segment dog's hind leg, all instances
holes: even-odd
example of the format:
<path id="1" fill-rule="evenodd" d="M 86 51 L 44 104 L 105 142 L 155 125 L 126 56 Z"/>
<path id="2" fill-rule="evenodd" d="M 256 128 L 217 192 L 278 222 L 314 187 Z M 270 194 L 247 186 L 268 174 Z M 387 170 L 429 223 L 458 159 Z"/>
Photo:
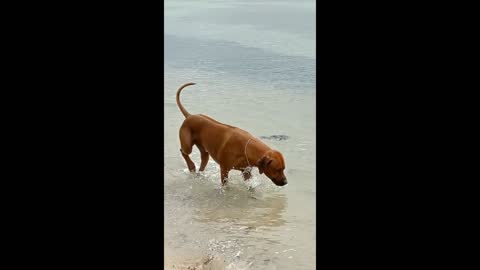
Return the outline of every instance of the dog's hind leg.
<path id="1" fill-rule="evenodd" d="M 196 144 L 196 145 L 199 150 L 201 154 L 201 164 L 199 170 L 200 171 L 204 171 L 205 168 L 208 162 L 209 158 L 209 154 L 203 147 L 198 144 Z"/>
<path id="2" fill-rule="evenodd" d="M 180 138 L 181 147 L 180 151 L 187 164 L 188 168 L 191 172 L 195 172 L 196 170 L 195 165 L 191 159 L 190 160 L 189 154 L 191 154 L 192 150 L 193 143 L 192 140 L 192 136 L 189 128 L 185 126 L 181 126 L 179 134 Z"/>

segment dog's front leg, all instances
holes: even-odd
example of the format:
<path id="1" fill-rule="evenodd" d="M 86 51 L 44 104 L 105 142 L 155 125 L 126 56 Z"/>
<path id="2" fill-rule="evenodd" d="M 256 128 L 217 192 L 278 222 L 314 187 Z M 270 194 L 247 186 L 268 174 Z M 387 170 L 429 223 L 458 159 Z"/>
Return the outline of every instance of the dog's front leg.
<path id="1" fill-rule="evenodd" d="M 225 185 L 227 182 L 228 178 L 228 174 L 230 170 L 225 167 L 222 167 L 221 165 L 221 181 L 222 185 Z"/>
<path id="2" fill-rule="evenodd" d="M 246 169 L 242 170 L 242 174 L 244 179 L 244 181 L 246 181 L 250 179 L 252 175 L 251 172 L 251 168 L 244 168 Z"/>

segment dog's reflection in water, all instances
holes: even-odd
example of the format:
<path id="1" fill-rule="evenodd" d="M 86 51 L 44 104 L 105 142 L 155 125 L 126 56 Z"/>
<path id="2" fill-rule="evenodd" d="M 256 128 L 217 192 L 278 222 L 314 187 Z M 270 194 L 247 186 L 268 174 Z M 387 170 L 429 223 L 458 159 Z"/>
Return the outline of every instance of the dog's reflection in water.
<path id="1" fill-rule="evenodd" d="M 194 220 L 205 223 L 228 223 L 247 228 L 252 229 L 260 227 L 276 227 L 284 225 L 285 221 L 283 215 L 287 205 L 287 197 L 281 193 L 275 193 L 265 194 L 260 191 L 256 191 L 253 189 L 244 189 L 246 187 L 230 186 L 220 194 L 216 192 L 205 195 L 209 198 L 204 198 L 203 202 L 199 201 L 195 203 Z"/>

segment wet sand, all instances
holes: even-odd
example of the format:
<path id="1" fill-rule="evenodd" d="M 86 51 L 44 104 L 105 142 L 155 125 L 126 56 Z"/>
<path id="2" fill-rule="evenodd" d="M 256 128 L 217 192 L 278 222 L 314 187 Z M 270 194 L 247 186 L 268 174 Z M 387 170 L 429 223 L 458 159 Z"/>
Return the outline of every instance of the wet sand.
<path id="1" fill-rule="evenodd" d="M 226 269 L 224 259 L 210 255 L 206 254 L 199 254 L 195 252 L 183 252 L 180 254 L 174 254 L 171 248 L 165 247 L 164 250 L 164 269 L 167 270 L 222 270 Z"/>

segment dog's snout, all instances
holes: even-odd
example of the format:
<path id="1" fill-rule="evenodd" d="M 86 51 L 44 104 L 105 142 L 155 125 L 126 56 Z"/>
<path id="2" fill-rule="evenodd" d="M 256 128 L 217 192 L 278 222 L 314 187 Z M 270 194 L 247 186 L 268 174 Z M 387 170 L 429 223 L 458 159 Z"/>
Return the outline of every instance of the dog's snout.
<path id="1" fill-rule="evenodd" d="M 278 183 L 275 183 L 279 186 L 283 186 L 287 184 L 288 184 L 287 178 L 285 177 L 283 178 L 276 182 Z"/>

